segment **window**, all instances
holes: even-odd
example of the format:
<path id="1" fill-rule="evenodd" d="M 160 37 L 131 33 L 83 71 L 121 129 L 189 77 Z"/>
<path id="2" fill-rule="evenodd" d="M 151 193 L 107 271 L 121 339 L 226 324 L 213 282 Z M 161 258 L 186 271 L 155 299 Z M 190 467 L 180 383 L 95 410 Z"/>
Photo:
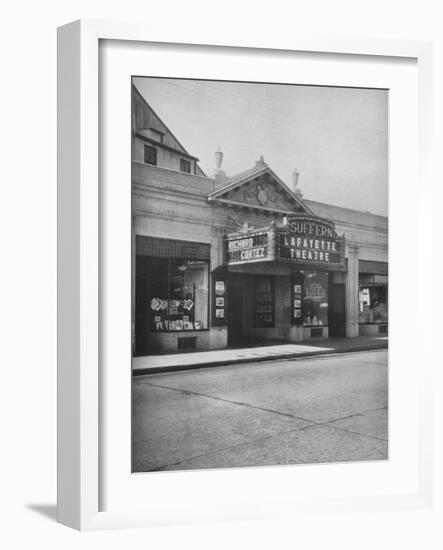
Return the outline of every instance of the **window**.
<path id="1" fill-rule="evenodd" d="M 257 277 L 255 281 L 255 297 L 254 320 L 254 327 L 274 327 L 274 281 L 273 277 Z"/>
<path id="2" fill-rule="evenodd" d="M 184 159 L 180 159 L 180 171 L 188 173 L 191 173 L 191 165 L 190 161 Z"/>
<path id="3" fill-rule="evenodd" d="M 144 257 L 142 261 L 146 262 L 146 277 L 149 290 L 147 294 L 147 307 L 150 319 L 149 324 L 150 330 L 156 332 L 196 330 L 208 329 L 208 271 L 209 263 L 205 260 L 151 257 Z"/>
<path id="4" fill-rule="evenodd" d="M 359 287 L 359 323 L 388 323 L 388 302 L 387 297 L 388 293 L 388 289 L 387 285 L 367 285 Z"/>
<path id="5" fill-rule="evenodd" d="M 157 149 L 154 147 L 145 144 L 144 149 L 144 162 L 147 164 L 153 165 L 157 166 Z"/>
<path id="6" fill-rule="evenodd" d="M 328 325 L 328 274 L 324 272 L 310 271 L 304 271 L 304 281 L 302 287 L 302 306 L 301 315 L 303 319 L 303 326 Z M 294 296 L 294 308 L 298 305 L 299 300 Z"/>
<path id="7" fill-rule="evenodd" d="M 159 143 L 163 143 L 164 139 L 164 133 L 163 133 L 160 131 L 153 128 L 149 128 L 150 134 L 151 134 L 151 138 L 159 142 Z"/>

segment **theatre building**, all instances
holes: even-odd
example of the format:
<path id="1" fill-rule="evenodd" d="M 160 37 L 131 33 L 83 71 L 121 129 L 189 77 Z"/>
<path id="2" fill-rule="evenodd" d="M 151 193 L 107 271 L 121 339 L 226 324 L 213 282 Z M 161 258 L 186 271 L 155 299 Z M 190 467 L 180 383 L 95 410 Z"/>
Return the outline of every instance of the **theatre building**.
<path id="1" fill-rule="evenodd" d="M 132 172 L 133 273 L 133 350 L 135 355 L 211 349 L 276 342 L 305 342 L 328 337 L 355 337 L 361 335 L 386 335 L 388 330 L 388 229 L 386 217 L 326 204 L 306 199 L 299 190 L 297 171 L 291 182 L 283 182 L 261 156 L 252 167 L 237 175 L 228 176 L 221 170 L 223 154 L 220 150 L 215 153 L 214 175 L 209 177 L 199 168 L 198 159 L 187 151 L 134 87 L 133 91 Z"/>

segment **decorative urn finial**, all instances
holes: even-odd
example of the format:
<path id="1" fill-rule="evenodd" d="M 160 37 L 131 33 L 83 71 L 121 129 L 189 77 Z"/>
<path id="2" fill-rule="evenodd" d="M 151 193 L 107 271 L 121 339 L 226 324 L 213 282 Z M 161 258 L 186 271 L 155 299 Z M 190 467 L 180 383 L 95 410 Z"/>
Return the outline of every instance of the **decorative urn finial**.
<path id="1" fill-rule="evenodd" d="M 223 153 L 220 148 L 220 146 L 219 146 L 217 151 L 214 153 L 216 169 L 217 172 L 220 171 L 221 166 L 223 161 Z"/>
<path id="2" fill-rule="evenodd" d="M 301 191 L 298 187 L 299 177 L 300 174 L 297 168 L 295 168 L 292 174 L 292 178 L 293 182 L 294 190 L 297 195 L 302 195 Z"/>
<path id="3" fill-rule="evenodd" d="M 256 166 L 267 166 L 267 164 L 265 163 L 263 155 L 262 154 L 257 162 L 256 160 Z"/>

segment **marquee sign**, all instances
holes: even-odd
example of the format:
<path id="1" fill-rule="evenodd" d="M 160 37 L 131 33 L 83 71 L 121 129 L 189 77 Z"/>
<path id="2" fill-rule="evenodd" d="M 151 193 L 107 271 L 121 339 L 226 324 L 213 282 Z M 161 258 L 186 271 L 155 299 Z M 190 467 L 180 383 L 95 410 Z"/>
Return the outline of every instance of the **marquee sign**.
<path id="1" fill-rule="evenodd" d="M 331 266 L 345 268 L 344 251 L 344 237 L 339 237 L 335 231 L 335 227 L 333 223 L 325 219 L 312 216 L 302 215 L 297 215 L 288 218 L 287 225 L 287 229 L 279 230 L 277 240 L 277 260 L 322 266 Z"/>
<path id="2" fill-rule="evenodd" d="M 272 261 L 297 263 L 334 269 L 345 269 L 345 247 L 344 238 L 337 235 L 334 224 L 325 219 L 309 215 L 302 214 L 288 217 L 286 226 L 279 228 L 272 226 L 255 230 L 248 230 L 227 235 L 225 239 L 225 264 L 234 265 Z"/>
<path id="3" fill-rule="evenodd" d="M 261 230 L 236 233 L 227 236 L 225 242 L 225 247 L 226 263 L 229 265 L 237 265 L 247 263 L 251 263 L 267 261 L 275 259 L 275 229 L 273 230 Z"/>

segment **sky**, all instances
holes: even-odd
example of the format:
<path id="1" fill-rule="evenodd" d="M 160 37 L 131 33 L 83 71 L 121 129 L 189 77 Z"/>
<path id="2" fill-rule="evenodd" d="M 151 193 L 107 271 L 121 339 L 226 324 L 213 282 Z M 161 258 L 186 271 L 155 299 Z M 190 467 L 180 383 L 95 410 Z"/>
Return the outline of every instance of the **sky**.
<path id="1" fill-rule="evenodd" d="M 200 166 L 210 178 L 215 172 L 214 152 L 220 147 L 224 154 L 222 168 L 229 177 L 251 168 L 262 154 L 265 161 L 281 179 L 291 186 L 294 169 L 300 173 L 298 186 L 306 199 L 313 200 L 383 215 L 388 214 L 388 90 L 304 86 L 279 84 L 265 84 L 136 77 L 133 82 L 145 98 L 190 154 L 198 157 Z"/>

